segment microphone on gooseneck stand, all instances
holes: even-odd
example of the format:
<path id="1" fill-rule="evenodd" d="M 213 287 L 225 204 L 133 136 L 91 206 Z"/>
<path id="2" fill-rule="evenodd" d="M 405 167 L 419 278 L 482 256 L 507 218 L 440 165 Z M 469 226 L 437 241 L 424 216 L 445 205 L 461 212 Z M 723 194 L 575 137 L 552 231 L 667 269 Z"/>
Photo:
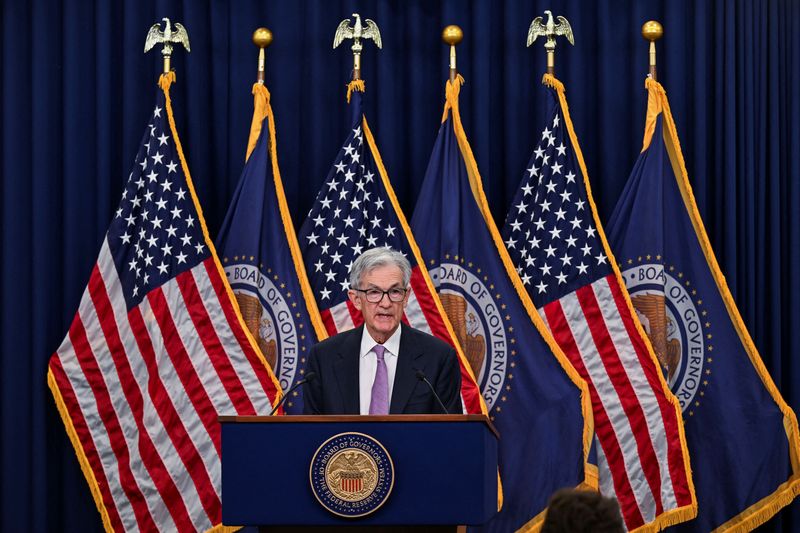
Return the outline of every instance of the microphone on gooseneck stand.
<path id="1" fill-rule="evenodd" d="M 418 380 L 424 382 L 429 388 L 433 394 L 439 405 L 441 407 L 445 414 L 449 414 L 449 412 L 441 400 L 439 396 L 430 382 L 427 378 L 425 374 L 422 370 L 416 370 L 416 376 Z"/>
<path id="2" fill-rule="evenodd" d="M 310 372 L 305 375 L 304 379 L 302 379 L 295 383 L 283 396 L 278 404 L 274 407 L 270 413 L 270 416 L 274 414 L 284 403 L 293 391 L 305 384 L 313 381 L 316 377 L 316 372 Z"/>

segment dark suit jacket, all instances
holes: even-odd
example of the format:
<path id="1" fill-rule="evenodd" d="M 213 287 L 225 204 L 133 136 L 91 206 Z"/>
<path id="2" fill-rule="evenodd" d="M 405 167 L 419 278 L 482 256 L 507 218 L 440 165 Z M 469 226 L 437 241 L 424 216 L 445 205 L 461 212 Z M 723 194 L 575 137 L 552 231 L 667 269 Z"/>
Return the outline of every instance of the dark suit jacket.
<path id="1" fill-rule="evenodd" d="M 430 414 L 443 412 L 427 385 L 416 377 L 417 370 L 421 370 L 432 384 L 450 414 L 462 413 L 460 393 L 461 380 L 459 363 L 454 348 L 439 339 L 401 323 L 402 331 L 390 406 L 390 414 Z M 316 345 L 311 349 L 307 371 L 316 373 L 316 378 L 305 386 L 304 397 L 304 414 L 360 414 L 359 389 L 359 361 L 363 326 L 339 334 Z"/>

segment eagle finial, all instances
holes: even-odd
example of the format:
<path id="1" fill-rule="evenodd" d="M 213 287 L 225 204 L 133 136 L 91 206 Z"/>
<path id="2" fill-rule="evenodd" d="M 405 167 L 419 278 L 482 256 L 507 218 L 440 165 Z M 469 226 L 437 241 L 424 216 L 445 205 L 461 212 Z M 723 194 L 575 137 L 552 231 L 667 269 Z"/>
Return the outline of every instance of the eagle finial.
<path id="1" fill-rule="evenodd" d="M 574 45 L 574 39 L 571 27 L 567 19 L 562 16 L 554 17 L 559 21 L 556 25 L 551 11 L 545 10 L 544 12 L 547 16 L 546 24 L 542 22 L 542 17 L 536 17 L 531 23 L 527 37 L 527 46 L 530 47 L 536 40 L 540 36 L 546 37 L 545 48 L 547 52 L 548 62 L 547 69 L 549 74 L 553 74 L 554 66 L 554 52 L 556 44 L 555 40 L 556 36 L 564 36 L 571 45 Z"/>
<path id="2" fill-rule="evenodd" d="M 145 53 L 149 51 L 157 44 L 163 44 L 162 53 L 164 60 L 164 73 L 169 72 L 170 68 L 170 58 L 172 54 L 173 44 L 182 44 L 189 53 L 190 47 L 188 33 L 182 24 L 178 23 L 174 24 L 175 30 L 173 31 L 169 18 L 163 18 L 164 24 L 164 30 L 162 31 L 159 23 L 154 24 L 149 30 L 146 39 L 144 49 Z"/>
<path id="3" fill-rule="evenodd" d="M 337 48 L 345 39 L 353 39 L 353 45 L 350 47 L 354 55 L 354 66 L 353 79 L 356 80 L 360 78 L 360 57 L 363 46 L 360 39 L 368 40 L 372 39 L 378 48 L 382 48 L 381 35 L 376 23 L 370 19 L 364 19 L 365 26 L 362 26 L 360 15 L 356 13 L 351 14 L 355 19 L 355 25 L 350 27 L 350 19 L 345 19 L 341 21 L 336 30 L 333 43 L 333 48 Z"/>

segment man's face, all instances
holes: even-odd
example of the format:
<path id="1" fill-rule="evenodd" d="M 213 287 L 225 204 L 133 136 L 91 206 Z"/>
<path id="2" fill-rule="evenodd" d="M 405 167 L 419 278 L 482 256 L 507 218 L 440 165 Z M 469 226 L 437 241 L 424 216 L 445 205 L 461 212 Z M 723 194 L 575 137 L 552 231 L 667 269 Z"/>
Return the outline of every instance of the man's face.
<path id="1" fill-rule="evenodd" d="M 376 303 L 368 302 L 365 293 L 351 289 L 347 294 L 355 307 L 362 312 L 365 322 L 365 326 L 375 341 L 383 344 L 396 330 L 400 324 L 403 312 L 408 300 L 408 293 L 398 302 L 391 301 L 388 294 L 383 295 L 380 301 Z M 402 271 L 397 265 L 383 265 L 375 268 L 363 274 L 358 288 L 363 290 L 376 289 L 387 292 L 391 289 L 404 289 Z"/>

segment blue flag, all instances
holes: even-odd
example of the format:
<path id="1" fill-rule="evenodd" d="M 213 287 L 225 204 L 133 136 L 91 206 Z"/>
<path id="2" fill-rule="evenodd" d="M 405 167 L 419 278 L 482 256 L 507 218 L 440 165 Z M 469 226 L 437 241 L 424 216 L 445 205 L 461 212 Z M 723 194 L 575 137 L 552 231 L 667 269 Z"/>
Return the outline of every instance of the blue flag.
<path id="1" fill-rule="evenodd" d="M 675 529 L 689 531 L 708 531 L 720 527 L 750 530 L 771 517 L 794 498 L 800 489 L 798 424 L 795 415 L 781 397 L 762 362 L 737 309 L 716 260 L 695 203 L 666 95 L 660 84 L 647 79 L 649 97 L 644 147 L 606 229 L 636 311 L 650 338 L 666 379 L 681 405 L 698 504 L 698 518 Z"/>
<path id="2" fill-rule="evenodd" d="M 307 354 L 313 344 L 327 336 L 309 288 L 294 229 L 285 199 L 277 162 L 274 121 L 267 88 L 257 83 L 254 87 L 255 107 L 249 156 L 217 240 L 217 248 L 226 274 L 248 328 L 285 391 L 304 374 Z M 283 405 L 287 413 L 298 414 L 303 412 L 302 397 L 297 392 Z"/>
<path id="3" fill-rule="evenodd" d="M 550 495 L 559 488 L 583 485 L 597 487 L 596 469 L 587 462 L 593 431 L 591 405 L 587 386 L 571 366 L 544 326 L 513 267 L 488 208 L 477 167 L 460 120 L 457 97 L 463 80 L 459 77 L 454 83 L 448 82 L 444 120 L 440 128 L 411 225 L 439 296 L 480 387 L 491 418 L 501 434 L 499 456 L 504 499 L 501 511 L 485 528 L 489 531 L 505 532 L 539 524 Z"/>

